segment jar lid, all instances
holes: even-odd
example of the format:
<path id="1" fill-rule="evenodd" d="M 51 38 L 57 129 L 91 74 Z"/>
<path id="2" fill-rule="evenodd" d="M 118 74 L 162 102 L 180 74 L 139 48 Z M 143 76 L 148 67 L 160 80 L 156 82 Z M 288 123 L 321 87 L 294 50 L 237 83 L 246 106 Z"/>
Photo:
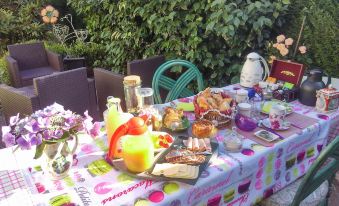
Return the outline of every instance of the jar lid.
<path id="1" fill-rule="evenodd" d="M 124 77 L 123 84 L 129 86 L 133 86 L 140 85 L 141 83 L 141 81 L 140 76 L 134 75 L 131 75 Z"/>

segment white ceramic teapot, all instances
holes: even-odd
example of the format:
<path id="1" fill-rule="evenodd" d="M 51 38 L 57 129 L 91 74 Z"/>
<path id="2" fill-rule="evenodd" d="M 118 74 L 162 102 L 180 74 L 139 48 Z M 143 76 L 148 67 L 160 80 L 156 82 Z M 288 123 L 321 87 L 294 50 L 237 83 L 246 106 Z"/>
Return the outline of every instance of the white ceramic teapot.
<path id="1" fill-rule="evenodd" d="M 240 85 L 244 87 L 252 87 L 257 84 L 261 81 L 265 80 L 269 75 L 270 72 L 266 61 L 259 54 L 252 52 L 247 55 L 247 59 L 243 66 L 241 73 L 240 80 Z M 265 66 L 263 70 L 261 63 L 260 65 L 260 60 L 263 64 Z"/>

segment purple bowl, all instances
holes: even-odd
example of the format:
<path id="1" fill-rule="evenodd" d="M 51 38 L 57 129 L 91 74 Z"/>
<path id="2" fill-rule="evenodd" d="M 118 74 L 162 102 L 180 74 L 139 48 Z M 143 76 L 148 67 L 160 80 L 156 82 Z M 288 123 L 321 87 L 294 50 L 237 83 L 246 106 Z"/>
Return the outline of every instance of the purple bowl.
<path id="1" fill-rule="evenodd" d="M 257 127 L 257 123 L 252 119 L 248 117 L 238 113 L 235 117 L 235 123 L 238 128 L 243 131 L 252 131 Z"/>

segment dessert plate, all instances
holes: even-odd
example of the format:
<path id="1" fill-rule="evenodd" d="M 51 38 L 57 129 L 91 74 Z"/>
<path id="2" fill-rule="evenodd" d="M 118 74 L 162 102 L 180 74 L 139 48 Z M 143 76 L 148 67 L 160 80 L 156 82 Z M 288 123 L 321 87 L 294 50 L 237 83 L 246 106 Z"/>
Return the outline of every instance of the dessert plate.
<path id="1" fill-rule="evenodd" d="M 286 130 L 290 128 L 291 124 L 290 122 L 286 121 L 284 121 L 282 126 L 280 128 L 276 129 L 273 130 Z M 271 124 L 269 120 L 269 118 L 265 118 L 267 119 L 262 120 L 262 124 L 266 127 L 272 129 L 273 129 L 271 126 Z"/>

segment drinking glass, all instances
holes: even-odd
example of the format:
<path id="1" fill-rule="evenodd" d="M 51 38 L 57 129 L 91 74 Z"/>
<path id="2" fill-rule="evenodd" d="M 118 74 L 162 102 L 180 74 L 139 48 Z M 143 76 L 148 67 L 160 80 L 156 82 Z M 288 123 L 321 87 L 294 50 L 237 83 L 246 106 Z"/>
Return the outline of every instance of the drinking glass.
<path id="1" fill-rule="evenodd" d="M 142 104 L 141 104 L 143 108 L 146 108 L 151 106 L 154 105 L 154 101 L 153 94 L 154 93 L 152 88 L 141 88 L 139 92 L 139 94 L 141 97 Z"/>

